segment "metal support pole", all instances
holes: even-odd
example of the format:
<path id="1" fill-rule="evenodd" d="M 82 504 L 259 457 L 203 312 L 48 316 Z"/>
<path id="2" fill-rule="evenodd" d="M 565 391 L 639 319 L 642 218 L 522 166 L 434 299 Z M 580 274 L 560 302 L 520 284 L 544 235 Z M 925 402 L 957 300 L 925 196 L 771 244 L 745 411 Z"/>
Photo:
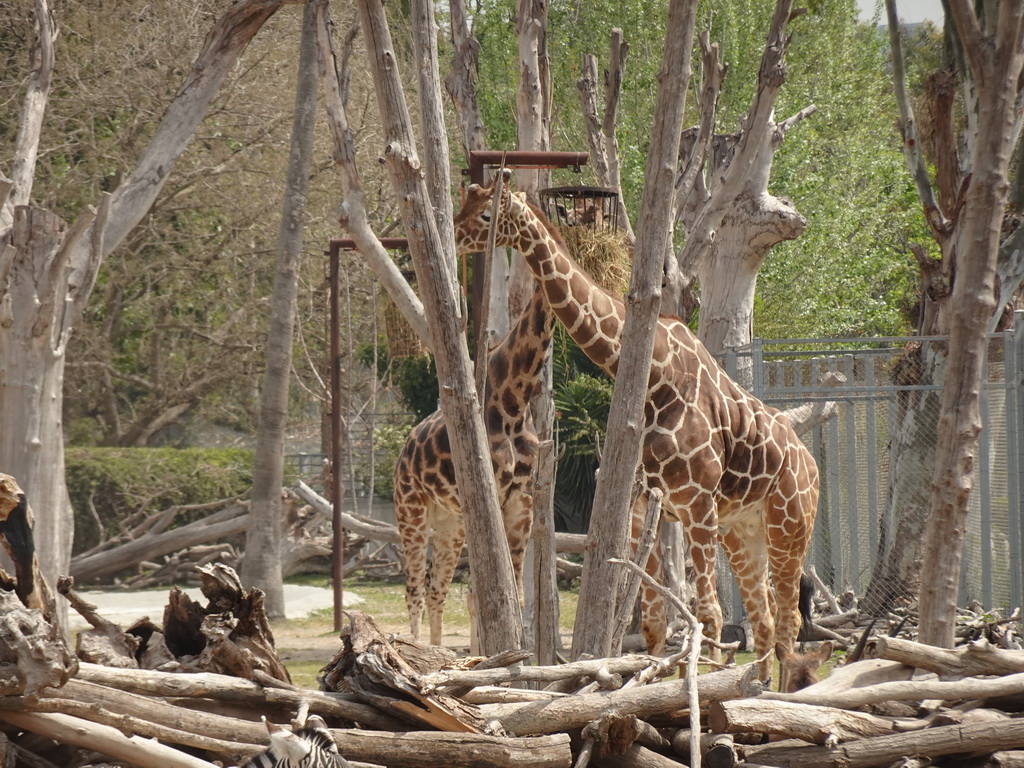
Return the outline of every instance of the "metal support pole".
<path id="1" fill-rule="evenodd" d="M 340 350 L 340 249 L 333 244 L 330 250 L 329 282 L 330 347 L 331 429 L 331 469 L 332 485 L 331 490 L 333 541 L 332 574 L 334 605 L 334 631 L 340 632 L 342 625 L 344 556 L 345 552 L 342 510 L 344 491 L 342 479 L 340 474 L 342 434 Z"/>

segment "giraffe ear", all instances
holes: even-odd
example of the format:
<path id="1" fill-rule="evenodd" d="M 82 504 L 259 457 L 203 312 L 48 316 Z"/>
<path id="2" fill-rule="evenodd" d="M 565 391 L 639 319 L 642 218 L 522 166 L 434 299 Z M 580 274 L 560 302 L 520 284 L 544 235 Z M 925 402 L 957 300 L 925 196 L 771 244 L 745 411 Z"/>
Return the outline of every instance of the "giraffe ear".
<path id="1" fill-rule="evenodd" d="M 480 185 L 475 183 L 473 183 L 467 188 L 467 192 L 470 193 L 474 193 L 480 190 Z"/>
<path id="2" fill-rule="evenodd" d="M 513 195 L 521 201 L 525 203 L 526 201 L 526 193 L 524 192 L 514 192 Z"/>

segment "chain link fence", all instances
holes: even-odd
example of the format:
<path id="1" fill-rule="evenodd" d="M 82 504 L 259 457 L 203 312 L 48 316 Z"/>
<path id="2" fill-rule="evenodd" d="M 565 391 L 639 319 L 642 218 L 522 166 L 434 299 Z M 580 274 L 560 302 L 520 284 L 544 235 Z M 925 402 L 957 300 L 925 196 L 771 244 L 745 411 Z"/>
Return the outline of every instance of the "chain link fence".
<path id="1" fill-rule="evenodd" d="M 945 338 L 908 337 L 854 340 L 790 339 L 756 340 L 748 347 L 729 351 L 723 362 L 728 372 L 760 399 L 784 411 L 809 403 L 830 403 L 835 414 L 802 436 L 818 462 L 822 491 L 809 562 L 837 595 L 850 590 L 870 612 L 907 593 L 907 553 L 918 552 L 928 511 L 941 397 Z M 1011 609 L 1022 604 L 1024 528 L 1024 312 L 1017 312 L 1011 329 L 988 337 L 980 411 L 982 427 L 963 555 L 958 605 L 977 603 L 985 609 Z M 740 616 L 743 609 L 734 586 L 731 615 Z"/>

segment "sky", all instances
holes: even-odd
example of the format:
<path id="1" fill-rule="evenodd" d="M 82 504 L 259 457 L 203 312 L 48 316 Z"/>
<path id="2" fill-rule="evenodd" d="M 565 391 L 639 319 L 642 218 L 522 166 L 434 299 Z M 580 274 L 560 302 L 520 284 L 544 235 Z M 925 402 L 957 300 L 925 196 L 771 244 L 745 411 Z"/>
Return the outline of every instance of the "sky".
<path id="1" fill-rule="evenodd" d="M 943 18 L 943 14 L 940 0 L 896 0 L 897 14 L 904 23 L 917 23 L 929 19 L 940 25 Z M 875 6 L 875 0 L 857 0 L 862 18 L 868 19 L 872 16 Z M 885 20 L 884 5 L 880 15 L 883 24 Z"/>

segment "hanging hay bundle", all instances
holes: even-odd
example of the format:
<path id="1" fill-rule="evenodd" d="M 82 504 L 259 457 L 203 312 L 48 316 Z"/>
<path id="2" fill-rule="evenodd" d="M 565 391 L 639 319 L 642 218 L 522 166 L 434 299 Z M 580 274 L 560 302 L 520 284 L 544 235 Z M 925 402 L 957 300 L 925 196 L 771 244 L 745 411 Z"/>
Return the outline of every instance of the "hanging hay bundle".
<path id="1" fill-rule="evenodd" d="M 628 288 L 631 270 L 631 249 L 623 232 L 617 230 L 594 228 L 584 225 L 561 226 L 559 230 L 571 255 L 585 272 L 599 285 L 614 295 L 621 296 Z"/>
<path id="2" fill-rule="evenodd" d="M 421 356 L 426 353 L 425 346 L 418 335 L 402 315 L 398 308 L 388 295 L 385 290 L 379 287 L 378 303 L 387 340 L 388 355 L 392 359 L 397 359 Z"/>

